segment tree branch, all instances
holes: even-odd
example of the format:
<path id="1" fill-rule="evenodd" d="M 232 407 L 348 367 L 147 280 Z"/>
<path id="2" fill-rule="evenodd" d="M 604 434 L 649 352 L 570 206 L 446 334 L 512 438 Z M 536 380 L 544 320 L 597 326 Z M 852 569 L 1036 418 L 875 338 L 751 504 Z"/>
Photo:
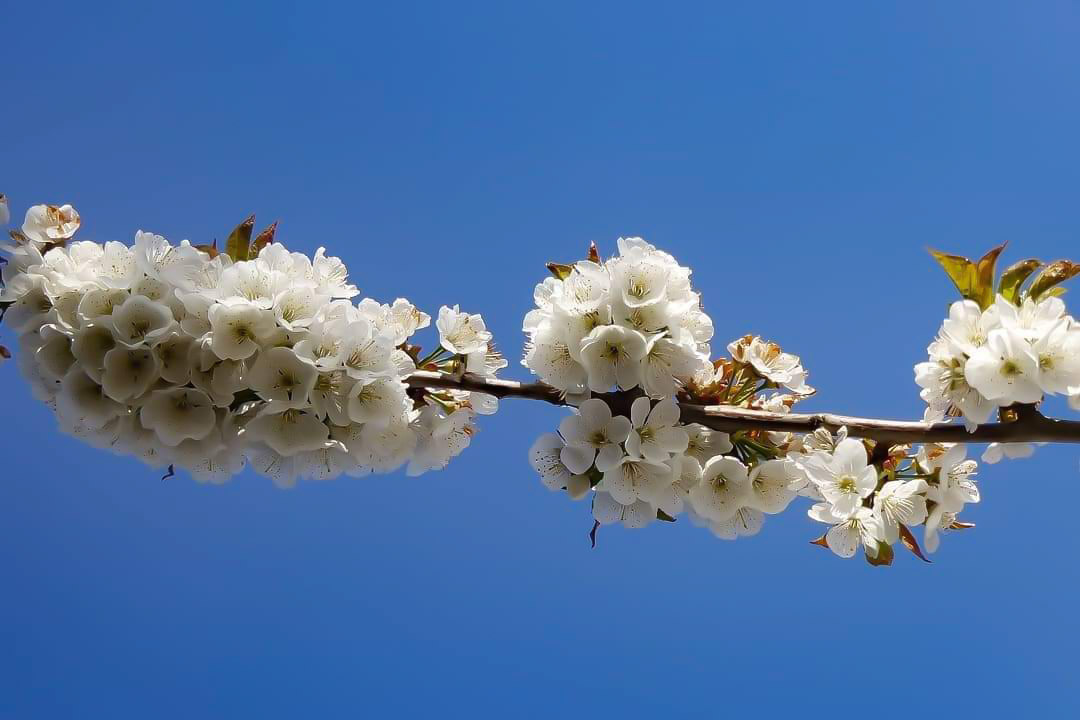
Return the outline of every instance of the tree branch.
<path id="1" fill-rule="evenodd" d="M 716 430 L 730 433 L 738 431 L 769 431 L 807 433 L 823 427 L 835 432 L 841 427 L 847 427 L 849 435 L 894 444 L 945 442 L 958 443 L 1019 442 L 1080 443 L 1080 422 L 1047 418 L 1032 407 L 1019 409 L 1015 422 L 1001 422 L 980 425 L 974 432 L 968 432 L 962 424 L 929 423 L 856 417 L 827 413 L 805 414 L 785 414 L 721 405 L 706 406 L 682 402 L 680 406 L 682 422 L 697 423 Z M 411 387 L 453 389 L 485 393 L 500 398 L 522 398 L 542 401 L 556 405 L 567 405 L 565 399 L 558 390 L 541 382 L 523 383 L 511 380 L 487 378 L 470 374 L 459 377 L 438 372 L 416 371 L 406 380 Z M 609 393 L 604 398 L 614 399 L 622 393 Z"/>

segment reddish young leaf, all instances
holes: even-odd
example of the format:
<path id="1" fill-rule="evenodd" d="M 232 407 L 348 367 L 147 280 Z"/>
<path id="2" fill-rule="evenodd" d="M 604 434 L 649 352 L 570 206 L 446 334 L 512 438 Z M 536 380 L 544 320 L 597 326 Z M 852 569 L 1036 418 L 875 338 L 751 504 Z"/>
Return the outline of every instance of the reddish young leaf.
<path id="1" fill-rule="evenodd" d="M 904 525 L 900 523 L 899 528 L 901 541 L 908 550 L 925 562 L 929 563 L 931 562 L 923 553 L 916 539 L 909 529 Z"/>

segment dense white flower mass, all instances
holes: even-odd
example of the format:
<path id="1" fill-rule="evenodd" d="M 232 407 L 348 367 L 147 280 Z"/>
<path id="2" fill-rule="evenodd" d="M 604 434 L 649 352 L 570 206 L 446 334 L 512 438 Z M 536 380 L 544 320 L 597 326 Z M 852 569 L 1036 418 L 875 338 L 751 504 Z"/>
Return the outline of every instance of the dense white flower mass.
<path id="1" fill-rule="evenodd" d="M 787 413 L 795 403 L 812 394 L 799 358 L 756 336 L 744 336 L 728 345 L 731 359 L 709 360 L 713 327 L 690 283 L 690 270 L 639 238 L 623 238 L 618 241 L 619 255 L 603 263 L 593 248 L 587 260 L 571 265 L 549 265 L 554 276 L 535 287 L 536 308 L 525 317 L 524 329 L 529 338 L 523 364 L 563 393 L 577 409 L 559 425 L 559 432 L 541 436 L 530 451 L 530 460 L 545 486 L 578 500 L 591 494 L 594 522 L 638 528 L 658 519 L 671 522 L 685 512 L 693 522 L 728 540 L 758 533 L 766 515 L 782 512 L 810 482 L 787 454 L 802 448 L 798 438 L 782 433 L 738 433 L 736 438 L 680 419 L 679 399 Z M 617 413 L 608 402 L 621 396 L 626 406 Z"/>
<path id="2" fill-rule="evenodd" d="M 927 407 L 923 419 L 934 422 L 961 415 L 969 430 L 992 420 L 1000 408 L 1040 403 L 1046 395 L 1065 395 L 1073 406 L 1080 397 L 1080 325 L 1068 314 L 1061 298 L 1049 294 L 1037 300 L 1029 296 L 1011 301 L 999 294 L 985 310 L 972 300 L 962 300 L 953 303 L 938 335 L 928 348 L 929 360 L 915 365 L 915 378 Z M 1016 447 L 991 446 L 984 458 L 987 462 L 996 462 L 1003 457 L 1027 457 L 1033 449 L 1027 444 Z"/>
<path id="3" fill-rule="evenodd" d="M 701 310 L 700 296 L 691 289 L 689 268 L 679 266 L 675 259 L 639 238 L 619 238 L 619 255 L 601 263 L 598 256 L 567 266 L 552 266 L 555 275 L 537 286 L 534 295 L 537 308 L 526 315 L 524 326 L 528 342 L 523 364 L 544 381 L 569 394 L 640 388 L 652 398 L 672 397 L 708 359 L 713 328 L 711 319 Z"/>
<path id="4" fill-rule="evenodd" d="M 919 557 L 938 549 L 940 531 L 971 527 L 956 518 L 965 504 L 978 502 L 974 461 L 966 460 L 961 446 L 928 445 L 916 448 L 866 442 L 821 428 L 806 434 L 744 430 L 729 434 L 681 420 L 682 403 L 728 406 L 785 415 L 797 403 L 813 394 L 800 358 L 757 336 L 747 335 L 726 345 L 730 357 L 709 360 L 712 325 L 689 285 L 690 271 L 640 239 L 619 240 L 620 255 L 603 264 L 592 250 L 584 263 L 549 266 L 555 276 L 535 287 L 536 304 L 523 323 L 529 338 L 524 364 L 563 392 L 573 410 L 556 432 L 541 436 L 530 451 L 530 461 L 547 489 L 566 492 L 574 501 L 591 495 L 594 530 L 610 523 L 638 529 L 657 520 L 672 522 L 682 515 L 720 538 L 732 540 L 761 532 L 766 515 L 781 513 L 800 497 L 810 498 L 809 517 L 828 526 L 818 543 L 842 558 L 854 556 L 860 547 L 871 565 L 891 564 L 894 546 L 901 543 Z M 1032 398 L 1027 371 L 1041 392 L 1067 392 L 1078 355 L 1073 351 L 1071 322 L 1057 306 L 1001 308 L 984 315 L 974 303 L 956 305 L 941 335 L 964 358 L 997 343 L 994 333 L 1007 326 L 1030 352 L 1030 360 L 1018 360 L 1011 335 L 986 364 L 1014 361 L 1020 368 L 1009 384 L 990 377 L 989 384 L 1005 389 L 992 400 L 969 385 L 947 384 L 952 402 L 973 412 L 999 407 L 998 399 Z M 1022 455 L 1024 447 L 991 447 L 990 455 Z M 976 360 L 971 385 L 984 388 Z M 949 381 L 966 379 L 963 365 Z"/>
<path id="5" fill-rule="evenodd" d="M 873 565 L 889 565 L 898 543 L 920 558 L 938 550 L 943 532 L 973 527 L 957 517 L 967 505 L 980 502 L 975 463 L 960 444 L 909 445 L 855 438 L 954 439 L 963 429 L 824 415 L 792 415 L 793 406 L 815 394 L 799 357 L 754 334 L 727 343 L 728 357 L 711 358 L 712 323 L 690 281 L 691 271 L 641 238 L 619 238 L 617 255 L 604 261 L 593 246 L 584 261 L 547 265 L 553 275 L 534 287 L 535 308 L 523 319 L 527 342 L 522 364 L 543 382 L 527 384 L 493 380 L 506 365 L 482 316 L 444 305 L 434 321 L 439 344 L 426 355 L 411 339 L 432 320 L 404 298 L 387 305 L 360 296 L 343 263 L 320 248 L 311 258 L 274 242 L 274 225 L 252 239 L 253 217 L 231 233 L 224 252 L 139 231 L 133 245 L 75 241 L 82 220 L 71 205 L 31 207 L 4 251 L 0 315 L 19 338 L 18 366 L 37 397 L 54 411 L 63 430 L 96 447 L 133 456 L 154 468 L 185 469 L 199 481 L 221 483 L 250 466 L 279 485 L 405 469 L 409 476 L 443 468 L 471 443 L 476 415 L 496 413 L 499 396 L 529 397 L 569 406 L 557 429 L 536 439 L 527 457 L 546 488 L 589 503 L 595 532 L 605 524 L 636 528 L 683 518 L 729 541 L 758 534 L 769 516 L 801 502 L 810 518 L 826 527 L 815 543 L 844 558 L 861 552 Z M 997 247 L 979 261 L 934 253 L 965 299 L 954 303 L 915 375 L 931 424 L 961 416 L 968 429 L 1000 419 L 980 436 L 1013 442 L 990 443 L 981 457 L 985 463 L 1030 456 L 1047 432 L 1013 433 L 1010 428 L 1061 426 L 1038 416 L 1037 404 L 1055 394 L 1080 411 L 1080 325 L 1067 313 L 1058 284 L 1080 273 L 1078 263 L 1022 261 L 994 278 Z M 7 203 L 0 194 L 0 224 L 7 221 Z"/>
<path id="6" fill-rule="evenodd" d="M 20 365 L 38 397 L 55 410 L 62 429 L 94 445 L 134 456 L 156 468 L 181 467 L 201 481 L 224 482 L 248 464 L 285 487 L 302 478 L 316 479 L 390 471 L 407 465 L 411 474 L 442 468 L 471 442 L 475 414 L 495 412 L 495 397 L 454 390 L 411 390 L 405 381 L 418 367 L 491 377 L 507 364 L 494 349 L 482 318 L 443 306 L 438 317 L 441 346 L 424 358 L 409 338 L 430 324 L 430 317 L 402 298 L 388 306 L 358 295 L 341 261 L 320 249 L 310 258 L 272 241 L 240 245 L 239 259 L 185 241 L 175 247 L 161 236 L 139 231 L 132 248 L 116 241 L 102 244 L 72 240 L 81 220 L 72 206 L 31 207 L 20 230 L 13 232 L 0 295 L 7 325 L 19 333 Z"/>

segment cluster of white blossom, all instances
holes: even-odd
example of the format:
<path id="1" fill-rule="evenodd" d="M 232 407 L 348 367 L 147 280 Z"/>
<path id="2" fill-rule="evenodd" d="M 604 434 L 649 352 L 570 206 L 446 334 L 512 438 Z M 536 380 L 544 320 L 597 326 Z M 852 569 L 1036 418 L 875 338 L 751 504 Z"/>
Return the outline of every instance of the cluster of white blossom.
<path id="1" fill-rule="evenodd" d="M 495 412 L 494 397 L 454 390 L 411 390 L 405 380 L 417 367 L 490 376 L 507 364 L 494 350 L 482 317 L 443 306 L 436 321 L 441 347 L 421 360 L 408 339 L 431 320 L 403 298 L 387 306 L 368 298 L 353 302 L 359 291 L 349 281 L 344 263 L 319 249 L 311 259 L 270 240 L 241 261 L 185 241 L 175 247 L 154 233 L 137 232 L 133 248 L 119 242 L 97 243 L 71 240 L 81 222 L 73 207 L 31 207 L 20 231 L 13 231 L 0 296 L 7 324 L 19 334 L 20 366 L 40 399 L 54 408 L 62 428 L 96 446 L 134 456 L 155 467 L 179 466 L 201 481 L 225 482 L 246 464 L 285 487 L 302 478 L 318 479 L 389 471 L 407 464 L 410 475 L 443 467 L 470 443 L 475 413 Z"/>
<path id="2" fill-rule="evenodd" d="M 689 269 L 679 265 L 673 258 L 639 238 L 619 238 L 619 255 L 601 263 L 597 257 L 568 266 L 554 266 L 556 275 L 536 286 L 534 297 L 537 308 L 526 315 L 523 327 L 529 338 L 523 364 L 545 382 L 570 395 L 640 387 L 650 398 L 672 397 L 683 383 L 689 381 L 709 356 L 709 341 L 714 333 L 711 319 L 700 309 L 700 296 L 691 289 Z"/>
<path id="3" fill-rule="evenodd" d="M 972 527 L 956 519 L 965 504 L 980 502 L 974 478 L 977 467 L 961 445 L 925 445 L 912 455 L 907 447 L 892 448 L 889 457 L 872 464 L 865 443 L 848 437 L 844 427 L 834 436 L 824 428 L 807 435 L 787 436 L 771 453 L 768 441 L 752 444 L 759 452 L 742 452 L 729 436 L 696 424 L 678 425 L 678 407 L 671 399 L 653 403 L 641 396 L 632 404 L 631 417 L 615 416 L 602 398 L 589 399 L 560 424 L 559 432 L 540 436 L 530 451 L 530 461 L 549 490 L 564 490 L 575 501 L 592 495 L 592 512 L 597 526 L 618 523 L 629 528 L 642 528 L 657 519 L 672 521 L 685 511 L 693 524 L 705 527 L 718 537 L 730 540 L 759 533 L 766 515 L 781 513 L 800 495 L 816 501 L 808 511 L 809 518 L 832 526 L 818 542 L 842 557 L 852 557 L 861 545 L 871 563 L 891 563 L 892 547 L 899 540 L 923 558 L 911 528 L 923 526 L 923 548 L 934 553 L 939 547 L 939 531 Z"/>
<path id="4" fill-rule="evenodd" d="M 978 464 L 965 458 L 966 450 L 962 445 L 924 445 L 912 456 L 906 447 L 891 448 L 889 457 L 872 464 L 864 442 L 848 437 L 843 427 L 835 437 L 823 429 L 803 438 L 803 450 L 788 453 L 788 461 L 806 478 L 805 493 L 819 501 L 808 510 L 810 518 L 831 526 L 820 542 L 842 557 L 852 557 L 861 544 L 868 559 L 875 561 L 891 558 L 893 545 L 899 540 L 919 554 L 918 545 L 909 528 L 923 525 L 923 548 L 932 553 L 939 549 L 939 531 L 971 527 L 958 521 L 956 516 L 966 504 L 979 502 L 979 493 L 974 480 Z"/>
<path id="5" fill-rule="evenodd" d="M 549 490 L 566 490 L 571 499 L 583 499 L 593 489 L 592 514 L 599 525 L 618 523 L 637 529 L 659 518 L 671 521 L 686 510 L 694 522 L 704 525 L 719 536 L 730 539 L 759 532 L 765 514 L 780 513 L 797 494 L 789 488 L 794 479 L 783 461 L 766 460 L 751 468 L 738 458 L 727 455 L 734 447 L 728 435 L 697 424 L 679 425 L 679 407 L 671 398 L 655 402 L 644 396 L 634 399 L 629 416 L 614 415 L 604 399 L 590 398 L 560 424 L 559 431 L 541 436 L 530 450 L 530 461 Z"/>
<path id="6" fill-rule="evenodd" d="M 1061 298 L 1050 295 L 1037 300 L 1027 297 L 1015 304 L 1000 295 L 984 310 L 972 299 L 953 302 L 938 335 L 928 348 L 929 360 L 915 365 L 915 377 L 927 406 L 924 419 L 935 423 L 951 416 L 962 416 L 969 430 L 989 421 L 998 409 L 1017 404 L 1041 403 L 1045 395 L 1065 395 L 1073 409 L 1080 409 L 1080 325 L 1068 314 Z M 1027 457 L 1034 449 L 1029 443 L 1003 445 L 992 444 L 982 459 L 994 463 L 1003 457 Z"/>
<path id="7" fill-rule="evenodd" d="M 865 443 L 822 429 L 804 435 L 746 430 L 731 435 L 680 420 L 680 401 L 766 410 L 782 414 L 813 392 L 799 358 L 756 336 L 746 336 L 727 345 L 730 358 L 708 360 L 712 325 L 688 283 L 690 271 L 640 239 L 619 240 L 620 255 L 602 264 L 596 258 L 569 266 L 555 266 L 556 274 L 536 287 L 537 309 L 529 313 L 524 324 L 530 340 L 524 364 L 565 393 L 576 410 L 561 422 L 557 433 L 543 434 L 530 450 L 530 460 L 545 486 L 576 499 L 591 497 L 595 526 L 618 523 L 636 529 L 658 520 L 671 521 L 685 512 L 691 521 L 728 540 L 758 533 L 766 515 L 783 512 L 800 495 L 814 500 L 809 517 L 832 526 L 818 542 L 842 557 L 851 557 L 861 544 L 869 561 L 878 564 L 891 562 L 893 545 L 900 539 L 919 556 L 922 552 L 910 529 L 922 525 L 925 548 L 936 551 L 939 530 L 968 527 L 955 519 L 963 504 L 979 501 L 974 482 L 975 462 L 965 460 L 963 447 L 926 446 L 913 453 L 906 447 L 889 448 L 889 457 L 872 459 Z M 612 411 L 624 402 L 630 404 L 625 416 Z"/>
<path id="8" fill-rule="evenodd" d="M 619 255 L 601 263 L 596 255 L 570 266 L 552 265 L 554 275 L 535 287 L 536 309 L 528 313 L 523 326 L 529 340 L 523 364 L 544 381 L 565 393 L 577 410 L 560 424 L 559 432 L 541 436 L 530 450 L 530 461 L 549 490 L 565 490 L 573 500 L 591 496 L 594 519 L 600 525 L 617 523 L 639 528 L 657 519 L 671 520 L 686 511 L 692 521 L 727 539 L 758 533 L 765 514 L 780 513 L 799 492 L 791 486 L 806 483 L 787 462 L 768 455 L 780 453 L 769 439 L 740 438 L 735 445 L 727 434 L 696 424 L 681 424 L 677 395 L 690 393 L 694 398 L 782 412 L 812 392 L 799 358 L 758 337 L 748 336 L 728 345 L 732 359 L 714 363 L 709 360 L 713 326 L 690 282 L 690 270 L 640 238 L 619 238 Z M 636 394 L 626 415 L 614 415 L 606 400 L 590 395 L 614 390 Z"/>
<path id="9" fill-rule="evenodd" d="M 81 220 L 72 206 L 33 206 L 5 250 L 0 309 L 20 341 L 19 365 L 39 398 L 54 409 L 63 429 L 98 447 L 137 457 L 153 467 L 184 468 L 200 481 L 224 482 L 247 465 L 285 487 L 297 481 L 390 471 L 407 465 L 409 475 L 444 467 L 471 442 L 476 415 L 496 412 L 496 397 L 456 387 L 480 387 L 506 365 L 481 317 L 443 306 L 435 322 L 440 345 L 425 356 L 409 339 L 432 320 L 403 298 L 386 305 L 360 295 L 339 258 L 289 252 L 267 231 L 250 243 L 251 219 L 229 237 L 228 253 L 139 231 L 133 245 L 74 241 Z M 590 497 L 595 527 L 616 523 L 635 528 L 685 515 L 723 539 L 759 533 L 766 515 L 783 512 L 799 495 L 814 501 L 808 517 L 831 527 L 816 542 L 847 558 L 861 547 L 871 564 L 889 564 L 898 541 L 918 556 L 938 550 L 940 531 L 972 527 L 956 518 L 965 505 L 979 502 L 975 464 L 961 445 L 897 446 L 851 439 L 844 428 L 798 434 L 749 428 L 727 434 L 681 418 L 686 403 L 767 411 L 774 428 L 797 402 L 814 394 L 799 358 L 752 334 L 728 344 L 728 358 L 710 359 L 713 326 L 690 282 L 691 271 L 640 238 L 619 238 L 619 255 L 602 262 L 594 247 L 581 263 L 548 266 L 553 275 L 537 286 L 523 327 L 528 337 L 523 363 L 571 406 L 571 415 L 533 444 L 529 458 L 545 486 L 577 500 Z M 1021 291 L 1039 261 L 1024 261 L 1006 271 L 995 299 L 992 275 L 999 247 L 978 262 L 934 253 L 967 299 L 955 303 L 916 374 L 930 423 L 961 415 L 972 431 L 1001 409 L 1039 404 L 1046 395 L 1065 395 L 1073 408 L 1080 409 L 1080 326 L 1067 312 L 1054 285 L 1080 273 L 1080 265 L 1059 260 Z M 1030 443 L 990 444 L 983 461 L 1031 455 Z M 0 194 L 0 225 L 8 221 L 7 200 Z M 922 546 L 911 530 L 922 526 Z"/>

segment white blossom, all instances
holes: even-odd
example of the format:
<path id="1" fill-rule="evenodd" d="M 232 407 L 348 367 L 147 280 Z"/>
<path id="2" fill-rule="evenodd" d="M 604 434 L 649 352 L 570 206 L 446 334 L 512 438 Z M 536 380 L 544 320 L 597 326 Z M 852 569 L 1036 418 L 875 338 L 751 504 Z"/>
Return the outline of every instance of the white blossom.
<path id="1" fill-rule="evenodd" d="M 315 368 L 298 357 L 289 347 L 275 347 L 261 351 L 247 376 L 247 384 L 265 400 L 276 401 L 279 405 L 300 409 L 307 407 L 318 373 Z"/>
<path id="2" fill-rule="evenodd" d="M 440 308 L 436 326 L 439 332 L 440 344 L 452 353 L 465 355 L 475 352 L 485 350 L 493 335 L 487 331 L 484 321 L 480 315 L 463 313 L 456 304 L 453 308 L 444 306 Z"/>
<path id="3" fill-rule="evenodd" d="M 74 236 L 81 224 L 81 220 L 77 211 L 70 205 L 55 206 L 51 205 L 37 205 L 28 209 L 21 229 L 23 234 L 32 242 L 39 244 L 47 244 L 68 239 Z"/>
<path id="4" fill-rule="evenodd" d="M 617 463 L 603 472 L 603 477 L 599 488 L 610 495 L 618 502 L 624 505 L 630 505 L 639 500 L 653 502 L 675 481 L 671 466 L 661 463 L 656 463 L 640 458 L 625 456 Z"/>
<path id="5" fill-rule="evenodd" d="M 646 340 L 642 334 L 636 331 L 617 326 L 603 326 L 595 329 L 582 342 L 581 361 L 588 374 L 588 387 L 595 392 L 606 392 L 616 385 L 623 390 L 631 389 L 637 386 L 641 377 L 639 363 L 647 352 Z"/>
<path id="6" fill-rule="evenodd" d="M 1026 442 L 1006 443 L 998 443 L 990 443 L 982 455 L 981 460 L 988 464 L 995 464 L 1004 459 L 1024 459 L 1032 456 L 1035 451 L 1035 444 Z"/>
<path id="7" fill-rule="evenodd" d="M 689 492 L 689 499 L 692 507 L 697 514 L 714 522 L 728 521 L 740 508 L 748 505 L 750 499 L 749 474 L 746 465 L 734 458 L 723 456 L 712 457 L 704 466 L 701 482 Z"/>
<path id="8" fill-rule="evenodd" d="M 912 526 L 922 524 L 927 518 L 926 494 L 928 487 L 925 480 L 917 479 L 904 481 L 898 480 L 887 482 L 875 495 L 873 509 L 875 515 L 880 524 L 883 535 L 882 539 L 889 544 L 894 544 L 899 538 L 899 525 Z"/>
<path id="9" fill-rule="evenodd" d="M 652 407 L 648 397 L 639 397 L 632 403 L 631 418 L 632 428 L 626 440 L 626 452 L 633 457 L 642 457 L 652 462 L 659 463 L 665 462 L 674 454 L 684 452 L 687 448 L 689 440 L 686 430 L 677 426 L 680 414 L 679 406 L 671 399 L 662 401 Z"/>
<path id="10" fill-rule="evenodd" d="M 764 461 L 755 466 L 749 474 L 749 494 L 748 506 L 767 514 L 776 514 L 785 510 L 797 494 L 792 487 L 794 483 L 789 463 L 778 459 Z"/>
<path id="11" fill-rule="evenodd" d="M 594 494 L 592 508 L 593 516 L 600 525 L 608 525 L 618 523 L 628 528 L 635 529 L 644 527 L 656 519 L 656 512 L 653 506 L 642 500 L 636 500 L 627 504 L 621 503 L 609 493 L 601 491 Z"/>
<path id="12" fill-rule="evenodd" d="M 143 347 L 131 348 L 119 346 L 107 352 L 104 357 L 104 365 L 101 382 L 105 392 L 110 398 L 119 402 L 125 402 L 139 397 L 145 393 L 159 377 L 160 362 L 150 348 Z"/>
<path id="13" fill-rule="evenodd" d="M 238 298 L 231 298 L 225 301 L 212 305 L 209 310 L 208 317 L 211 329 L 211 346 L 215 354 L 221 359 L 242 360 L 252 356 L 258 351 L 261 342 L 266 340 L 274 328 L 272 317 L 266 310 L 247 300 Z"/>
<path id="14" fill-rule="evenodd" d="M 839 519 L 849 519 L 861 506 L 861 502 L 873 492 L 877 483 L 877 472 L 874 466 L 868 464 L 866 449 L 860 441 L 848 438 L 839 442 L 831 455 L 821 454 L 812 455 L 802 462 L 802 466 L 810 479 L 831 507 L 832 514 Z"/>
<path id="15" fill-rule="evenodd" d="M 216 417 L 210 398 L 204 393 L 196 389 L 180 387 L 154 391 L 140 409 L 140 420 L 144 428 L 153 430 L 165 445 L 176 446 L 186 439 L 199 440 L 205 438 L 215 429 Z"/>
<path id="16" fill-rule="evenodd" d="M 329 429 L 312 414 L 273 401 L 266 404 L 256 417 L 246 424 L 244 431 L 246 438 L 249 442 L 263 442 L 275 452 L 286 457 L 302 452 L 320 449 L 324 447 L 329 438 Z"/>
<path id="17" fill-rule="evenodd" d="M 115 339 L 126 347 L 133 348 L 145 345 L 154 345 L 160 340 L 171 334 L 176 325 L 172 312 L 168 307 L 140 295 L 130 295 L 122 303 L 114 307 L 106 322 L 111 327 Z"/>
<path id="18" fill-rule="evenodd" d="M 848 558 L 853 556 L 861 545 L 865 547 L 868 556 L 877 557 L 879 553 L 878 543 L 884 541 L 884 532 L 879 517 L 869 508 L 859 506 L 846 518 L 837 517 L 824 502 L 811 507 L 810 518 L 825 523 L 835 523 L 826 533 L 825 538 L 827 545 L 832 552 L 841 557 Z"/>
<path id="19" fill-rule="evenodd" d="M 561 458 L 561 453 L 565 445 L 564 440 L 556 433 L 546 433 L 537 439 L 529 451 L 529 457 L 530 463 L 539 475 L 544 486 L 551 490 L 557 491 L 566 487 L 573 473 L 566 467 Z"/>
<path id="20" fill-rule="evenodd" d="M 970 386 L 979 392 L 982 397 L 1006 405 L 1014 403 L 1033 403 L 1041 400 L 1043 392 L 1039 385 L 1039 362 L 1031 347 L 1017 331 L 1004 328 L 1000 328 L 990 332 L 986 343 L 975 351 L 968 360 L 964 370 L 965 379 Z"/>
<path id="21" fill-rule="evenodd" d="M 929 484 L 926 498 L 934 504 L 925 522 L 924 535 L 924 548 L 930 553 L 936 552 L 940 543 L 939 532 L 943 529 L 950 529 L 956 521 L 956 516 L 966 504 L 980 502 L 980 494 L 974 479 L 978 465 L 973 461 L 964 459 L 966 452 L 964 446 L 956 445 L 945 449 L 935 457 L 927 456 L 925 448 L 920 463 L 926 470 L 937 470 L 936 480 Z"/>
<path id="22" fill-rule="evenodd" d="M 566 444 L 561 453 L 562 462 L 575 474 L 585 473 L 595 462 L 597 470 L 604 472 L 618 464 L 623 457 L 622 443 L 626 441 L 631 429 L 631 421 L 623 416 L 613 416 L 610 407 L 600 398 L 591 398 L 580 405 L 577 414 L 566 417 L 559 425 L 560 433 Z"/>

